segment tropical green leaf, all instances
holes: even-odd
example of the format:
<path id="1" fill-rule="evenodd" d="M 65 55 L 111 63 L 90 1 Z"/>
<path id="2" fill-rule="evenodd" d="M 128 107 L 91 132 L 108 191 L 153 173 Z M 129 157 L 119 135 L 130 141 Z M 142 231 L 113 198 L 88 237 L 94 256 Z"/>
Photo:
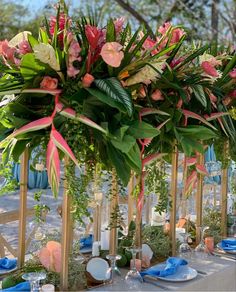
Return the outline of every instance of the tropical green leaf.
<path id="1" fill-rule="evenodd" d="M 114 23 L 112 19 L 111 18 L 108 22 L 106 29 L 106 42 L 114 42 L 116 39 L 116 33 Z"/>
<path id="2" fill-rule="evenodd" d="M 45 69 L 45 67 L 38 62 L 35 58 L 33 53 L 28 53 L 22 57 L 20 69 L 21 73 L 25 80 L 30 80 L 36 76 L 41 75 L 42 73 Z"/>
<path id="3" fill-rule="evenodd" d="M 186 137 L 191 137 L 197 140 L 206 140 L 210 139 L 215 138 L 218 136 L 217 133 L 206 127 L 202 126 L 201 126 L 190 125 L 186 127 L 177 127 L 176 130 L 182 135 Z"/>
<path id="4" fill-rule="evenodd" d="M 137 139 L 152 138 L 160 134 L 160 132 L 158 129 L 147 123 L 142 121 L 135 121 L 131 123 L 129 129 L 128 128 L 128 133 Z"/>
<path id="5" fill-rule="evenodd" d="M 39 44 L 38 40 L 34 38 L 30 33 L 28 36 L 28 41 L 32 49 L 35 45 Z"/>
<path id="6" fill-rule="evenodd" d="M 130 116 L 132 116 L 133 112 L 133 107 L 131 95 L 123 88 L 120 82 L 117 78 L 111 77 L 113 78 L 103 79 L 96 79 L 94 82 L 98 88 L 107 94 L 107 99 L 112 99 L 115 101 L 116 107 L 117 107 L 118 103 L 120 108 L 124 107 L 125 111 Z M 108 100 L 106 103 L 108 104 Z"/>
<path id="7" fill-rule="evenodd" d="M 140 149 L 137 143 L 137 141 L 126 155 L 126 160 L 128 164 L 133 170 L 139 174 L 140 172 L 141 174 L 142 167 L 142 163 L 141 158 Z"/>
<path id="8" fill-rule="evenodd" d="M 133 147 L 136 142 L 136 139 L 129 135 L 123 135 L 125 136 L 121 139 L 117 138 L 119 137 L 113 136 L 110 140 L 113 146 L 120 150 L 120 151 L 124 153 L 128 153 L 132 147 Z"/>
<path id="9" fill-rule="evenodd" d="M 207 101 L 206 96 L 204 91 L 203 86 L 196 84 L 198 85 L 192 85 L 191 87 L 196 98 L 203 106 L 205 109 L 207 106 Z"/>

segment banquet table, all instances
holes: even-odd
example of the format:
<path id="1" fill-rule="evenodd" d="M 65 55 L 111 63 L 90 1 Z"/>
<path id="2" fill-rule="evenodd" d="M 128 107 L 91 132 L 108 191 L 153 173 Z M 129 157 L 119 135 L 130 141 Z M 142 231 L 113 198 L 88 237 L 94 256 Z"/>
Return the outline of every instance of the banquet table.
<path id="1" fill-rule="evenodd" d="M 203 259 L 194 259 L 188 260 L 189 266 L 197 270 L 198 274 L 196 278 L 189 281 L 183 282 L 169 282 L 161 280 L 152 281 L 153 284 L 145 282 L 133 287 L 129 287 L 122 276 L 120 281 L 112 286 L 108 285 L 90 289 L 90 291 L 123 291 L 132 290 L 136 292 L 139 291 L 202 291 L 236 291 L 236 260 L 224 257 L 210 256 Z M 123 277 L 127 271 L 122 270 Z"/>

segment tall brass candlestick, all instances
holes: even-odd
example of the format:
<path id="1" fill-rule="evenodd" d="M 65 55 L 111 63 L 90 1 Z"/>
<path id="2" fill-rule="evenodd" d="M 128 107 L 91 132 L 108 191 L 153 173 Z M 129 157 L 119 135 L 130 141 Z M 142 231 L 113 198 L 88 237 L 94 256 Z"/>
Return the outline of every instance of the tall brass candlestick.
<path id="1" fill-rule="evenodd" d="M 227 202 L 228 184 L 228 170 L 226 165 L 222 170 L 221 190 L 221 227 L 222 237 L 227 237 Z M 224 155 L 224 157 L 226 160 L 229 154 L 229 141 L 228 141 L 226 142 L 225 142 L 223 151 Z"/>
<path id="2" fill-rule="evenodd" d="M 19 268 L 23 266 L 25 258 L 26 240 L 25 242 L 26 225 L 26 221 L 27 197 L 27 193 L 28 173 L 28 167 L 29 153 L 27 148 L 26 148 L 21 157 L 21 162 L 20 183 L 20 200 L 19 221 L 19 233 L 18 254 L 18 266 Z"/>
<path id="3" fill-rule="evenodd" d="M 172 245 L 172 255 L 174 256 L 176 253 L 176 204 L 177 186 L 178 166 L 178 151 L 176 143 L 176 140 L 175 143 L 173 147 L 172 160 L 171 182 L 171 190 L 172 206 L 170 212 L 170 237 Z"/>
<path id="4" fill-rule="evenodd" d="M 115 218 L 112 218 L 112 214 L 113 214 L 117 211 L 118 203 L 119 203 L 118 192 L 117 178 L 115 169 L 113 169 L 112 172 L 112 197 L 110 203 L 110 224 L 112 227 L 110 231 L 109 253 L 111 255 L 116 255 L 117 251 L 117 230 L 116 225 L 117 227 L 117 222 Z"/>

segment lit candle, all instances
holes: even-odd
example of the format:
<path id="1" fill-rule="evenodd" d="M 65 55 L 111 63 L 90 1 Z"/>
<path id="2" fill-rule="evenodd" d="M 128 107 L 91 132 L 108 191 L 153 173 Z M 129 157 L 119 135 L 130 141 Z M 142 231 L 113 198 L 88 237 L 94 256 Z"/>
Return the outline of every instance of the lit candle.
<path id="1" fill-rule="evenodd" d="M 108 230 L 102 230 L 101 235 L 101 250 L 109 250 L 109 241 L 110 231 Z"/>
<path id="2" fill-rule="evenodd" d="M 94 195 L 96 203 L 97 202 L 101 202 L 103 197 L 103 193 L 101 192 L 95 192 Z"/>
<path id="3" fill-rule="evenodd" d="M 139 259 L 135 259 L 135 266 L 137 270 L 137 271 L 141 271 L 142 261 Z M 130 262 L 130 267 L 132 270 L 133 264 L 133 259 L 131 259 Z"/>
<path id="4" fill-rule="evenodd" d="M 212 237 L 206 237 L 205 240 L 205 244 L 207 249 L 207 253 L 209 250 L 209 252 L 213 252 L 214 250 L 214 238 Z"/>
<path id="5" fill-rule="evenodd" d="M 55 286 L 51 284 L 46 284 L 41 287 L 41 292 L 54 292 L 55 290 Z"/>

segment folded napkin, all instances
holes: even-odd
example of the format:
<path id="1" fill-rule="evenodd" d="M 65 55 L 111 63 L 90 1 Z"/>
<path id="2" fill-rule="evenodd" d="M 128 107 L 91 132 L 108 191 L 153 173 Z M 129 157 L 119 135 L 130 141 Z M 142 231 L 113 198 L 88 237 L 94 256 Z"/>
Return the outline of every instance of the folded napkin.
<path id="1" fill-rule="evenodd" d="M 236 250 L 236 238 L 234 239 L 225 239 L 220 242 L 220 245 L 223 250 L 227 251 Z"/>
<path id="2" fill-rule="evenodd" d="M 93 239 L 93 235 L 91 233 L 89 236 L 81 238 L 80 241 L 81 248 L 92 248 Z"/>
<path id="3" fill-rule="evenodd" d="M 178 267 L 183 265 L 187 265 L 189 263 L 185 260 L 177 257 L 171 257 L 167 259 L 165 268 L 163 270 L 163 265 L 162 267 L 158 265 L 152 267 L 140 273 L 143 278 L 145 275 L 156 276 L 164 277 L 175 274 L 177 271 Z"/>
<path id="4" fill-rule="evenodd" d="M 0 258 L 0 269 L 6 269 L 6 270 L 10 269 L 14 269 L 16 267 L 17 263 L 17 259 L 9 259 L 6 257 L 2 258 Z"/>
<path id="5" fill-rule="evenodd" d="M 27 281 L 23 282 L 22 282 L 18 284 L 15 286 L 5 289 L 4 289 L 1 291 L 7 292 L 22 291 L 30 291 L 30 283 Z"/>

